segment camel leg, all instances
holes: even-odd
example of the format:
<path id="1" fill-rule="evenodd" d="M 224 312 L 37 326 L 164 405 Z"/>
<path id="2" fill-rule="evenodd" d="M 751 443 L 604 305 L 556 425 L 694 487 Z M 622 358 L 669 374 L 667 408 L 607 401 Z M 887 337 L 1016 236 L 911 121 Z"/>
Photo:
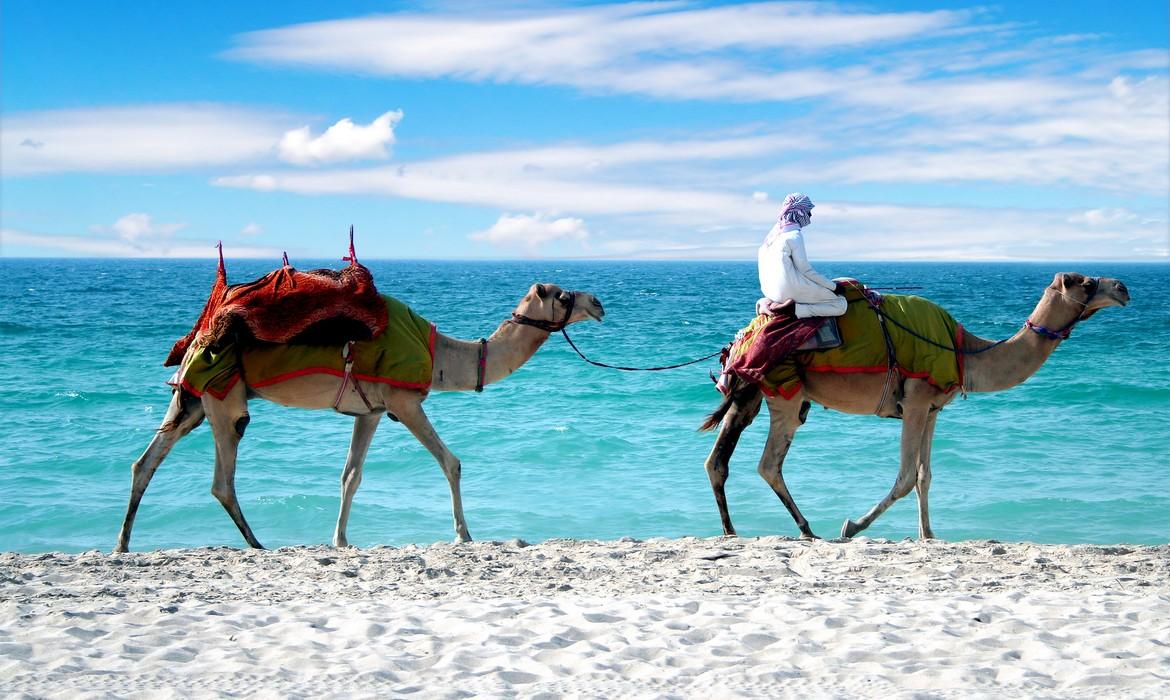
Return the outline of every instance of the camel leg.
<path id="1" fill-rule="evenodd" d="M 436 459 L 448 480 L 451 494 L 452 507 L 456 537 L 459 542 L 470 542 L 471 538 L 463 513 L 460 488 L 461 466 L 460 460 L 449 450 L 439 437 L 424 412 L 420 403 L 415 401 L 392 407 L 392 412 Z"/>
<path id="2" fill-rule="evenodd" d="M 182 393 L 175 390 L 163 421 L 144 453 L 132 464 L 132 485 L 128 507 L 114 550 L 115 553 L 127 552 L 134 520 L 142 498 L 157 468 L 166 457 L 174 445 L 202 422 L 204 418 L 204 411 L 199 401 L 190 399 L 184 402 Z"/>
<path id="3" fill-rule="evenodd" d="M 931 451 L 935 426 L 938 415 L 938 410 L 933 410 L 929 412 L 922 438 L 922 445 L 918 467 L 916 488 L 919 506 L 919 539 L 933 539 L 934 535 L 929 522 L 928 493 L 931 481 Z"/>
<path id="4" fill-rule="evenodd" d="M 361 481 L 364 462 L 370 445 L 381 418 L 380 412 L 355 417 L 353 434 L 341 481 L 341 503 L 333 541 L 334 548 L 348 547 L 346 528 L 352 500 Z"/>
<path id="5" fill-rule="evenodd" d="M 796 431 L 805 420 L 810 404 L 802 398 L 795 398 L 787 400 L 780 398 L 768 398 L 767 402 L 769 409 L 770 422 L 769 433 L 762 457 L 758 466 L 758 473 L 771 487 L 790 513 L 801 533 L 802 539 L 818 539 L 799 510 L 787 488 L 782 475 L 783 462 L 791 445 Z"/>
<path id="6" fill-rule="evenodd" d="M 930 397 L 927 391 L 930 386 L 920 380 L 907 380 L 903 402 L 903 420 L 901 440 L 901 451 L 899 472 L 894 485 L 888 495 L 879 502 L 868 512 L 856 521 L 846 520 L 841 531 L 841 537 L 851 537 L 867 528 L 896 501 L 910 493 L 913 489 L 918 477 L 921 450 L 923 446 L 923 435 L 930 418 Z"/>
<path id="7" fill-rule="evenodd" d="M 708 457 L 705 462 L 705 466 L 719 511 L 725 536 L 735 536 L 736 532 L 730 519 L 724 487 L 729 473 L 729 462 L 742 433 L 752 422 L 760 410 L 762 399 L 762 393 L 755 385 L 741 390 L 735 395 L 731 406 L 723 418 L 716 440 Z"/>
<path id="8" fill-rule="evenodd" d="M 238 382 L 221 401 L 208 394 L 203 395 L 203 405 L 213 432 L 216 456 L 212 493 L 222 505 L 238 528 L 248 545 L 254 548 L 263 549 L 245 519 L 237 499 L 234 480 L 236 468 L 238 446 L 250 419 L 248 412 L 244 382 Z"/>

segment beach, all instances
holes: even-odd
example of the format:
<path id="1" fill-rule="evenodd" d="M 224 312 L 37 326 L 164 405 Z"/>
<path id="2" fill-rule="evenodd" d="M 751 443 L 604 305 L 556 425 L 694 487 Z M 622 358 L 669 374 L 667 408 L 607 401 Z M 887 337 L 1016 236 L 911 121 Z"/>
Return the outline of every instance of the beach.
<path id="1" fill-rule="evenodd" d="M 267 697 L 811 697 L 951 697 L 977 695 L 1045 697 L 1165 697 L 1170 690 L 1170 546 L 1045 545 L 988 541 L 811 541 L 764 537 L 473 543 L 355 549 L 291 547 L 268 551 L 208 548 L 110 554 L 0 554 L 0 693 L 7 697 L 191 697 L 233 694 Z"/>

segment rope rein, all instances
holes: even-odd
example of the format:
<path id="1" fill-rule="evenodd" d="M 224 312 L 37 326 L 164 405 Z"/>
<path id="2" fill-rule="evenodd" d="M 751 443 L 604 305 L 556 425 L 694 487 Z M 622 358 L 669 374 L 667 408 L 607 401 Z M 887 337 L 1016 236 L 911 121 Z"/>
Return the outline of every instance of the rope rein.
<path id="1" fill-rule="evenodd" d="M 594 366 L 624 371 L 661 371 L 690 366 L 717 357 L 729 349 L 730 345 L 723 346 L 718 351 L 699 358 L 671 365 L 651 367 L 635 367 L 612 365 L 590 359 L 581 351 L 568 334 L 566 328 L 575 303 L 575 294 L 569 298 L 564 318 L 559 322 L 538 321 L 513 313 L 513 322 L 536 327 L 551 333 L 559 331 L 571 347 L 582 360 Z M 868 295 L 864 298 L 881 322 L 888 321 L 917 339 L 937 348 L 966 356 L 976 355 L 989 351 L 1006 343 L 1011 338 L 1004 338 L 979 349 L 971 350 L 959 348 L 952 337 L 952 343 L 948 346 L 924 336 L 886 313 Z M 1034 323 L 1029 318 L 1025 322 L 1024 327 L 1050 339 L 1057 340 L 1067 339 L 1071 333 L 1072 328 L 1080 319 L 1079 315 L 1073 321 L 1063 328 L 1055 331 Z M 1088 303 L 1074 299 L 1060 290 L 1051 290 L 1087 309 Z M 888 332 L 883 328 L 889 354 L 891 365 L 895 362 Z"/>
<path id="2" fill-rule="evenodd" d="M 721 354 L 725 348 L 700 358 L 672 365 L 655 367 L 637 367 L 617 366 L 599 362 L 592 360 L 585 356 L 568 335 L 566 329 L 561 329 L 561 333 L 572 348 L 578 355 L 581 359 L 590 364 L 595 366 L 625 371 L 659 371 L 679 368 L 699 363 L 713 358 Z"/>

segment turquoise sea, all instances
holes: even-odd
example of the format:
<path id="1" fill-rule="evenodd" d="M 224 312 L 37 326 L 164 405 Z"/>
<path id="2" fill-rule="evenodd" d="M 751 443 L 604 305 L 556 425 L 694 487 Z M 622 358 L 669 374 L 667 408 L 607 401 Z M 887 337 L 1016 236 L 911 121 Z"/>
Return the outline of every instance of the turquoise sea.
<path id="1" fill-rule="evenodd" d="M 1070 270 L 1122 279 L 1132 292 L 1130 307 L 1105 310 L 1081 325 L 1032 379 L 1011 391 L 958 398 L 939 418 L 930 511 L 936 535 L 945 539 L 992 539 L 1057 543 L 1166 543 L 1170 531 L 1170 264 L 898 264 L 821 262 L 816 267 L 829 276 L 854 276 L 878 287 L 917 285 L 975 334 L 994 340 L 1016 332 L 1056 272 Z M 169 402 L 167 351 L 196 319 L 215 275 L 213 261 L 2 259 L 0 263 L 0 550 L 28 552 L 111 549 L 125 510 L 132 462 L 147 445 Z M 529 364 L 481 394 L 433 394 L 425 406 L 442 438 L 463 461 L 463 497 L 471 534 L 477 539 L 615 538 L 720 534 L 720 521 L 702 464 L 714 438 L 695 429 L 720 398 L 708 377 L 716 361 L 667 372 L 625 373 L 583 364 L 560 336 L 553 336 Z M 491 332 L 535 280 L 596 293 L 608 311 L 604 324 L 582 323 L 569 329 L 576 343 L 596 360 L 621 365 L 667 365 L 715 351 L 749 320 L 757 293 L 754 262 L 485 262 L 369 261 L 381 291 L 402 299 L 450 335 L 474 340 Z M 243 511 L 266 547 L 329 542 L 352 419 L 328 412 L 295 410 L 254 401 L 248 434 L 241 446 L 237 485 Z M 888 491 L 896 474 L 900 422 L 814 409 L 790 452 L 784 472 L 796 500 L 818 534 L 833 538 L 845 518 L 859 516 Z M 349 526 L 350 542 L 359 546 L 429 543 L 453 538 L 447 483 L 435 462 L 402 426 L 385 420 L 374 440 Z M 244 544 L 234 525 L 210 493 L 213 457 L 207 424 L 179 443 L 152 482 L 136 521 L 132 549 Z M 767 428 L 762 418 L 747 431 L 732 462 L 728 493 L 732 517 L 741 535 L 798 535 L 789 515 L 755 471 Z M 865 534 L 894 539 L 917 536 L 916 503 L 912 495 L 897 503 Z M 271 270 L 274 261 L 228 261 L 229 280 L 243 282 Z M 294 261 L 302 270 L 342 262 Z"/>

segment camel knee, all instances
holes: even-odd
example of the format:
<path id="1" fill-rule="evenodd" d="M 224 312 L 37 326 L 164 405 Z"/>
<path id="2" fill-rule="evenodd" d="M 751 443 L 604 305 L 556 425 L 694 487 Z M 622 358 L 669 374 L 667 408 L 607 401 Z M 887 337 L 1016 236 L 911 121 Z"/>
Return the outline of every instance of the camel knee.
<path id="1" fill-rule="evenodd" d="M 445 474 L 450 481 L 457 483 L 461 477 L 461 461 L 457 458 L 451 458 L 453 459 L 443 461 L 441 466 Z"/>
<path id="2" fill-rule="evenodd" d="M 895 484 L 892 494 L 895 500 L 902 498 L 909 494 L 914 488 L 916 482 L 914 478 L 908 477 L 905 478 L 899 477 Z"/>
<path id="3" fill-rule="evenodd" d="M 222 505 L 227 506 L 235 501 L 236 496 L 234 484 L 223 482 L 217 480 L 212 483 L 211 493 Z"/>
<path id="4" fill-rule="evenodd" d="M 721 484 L 725 483 L 729 473 L 729 465 L 724 461 L 712 458 L 708 458 L 704 465 L 707 473 L 711 482 Z"/>

